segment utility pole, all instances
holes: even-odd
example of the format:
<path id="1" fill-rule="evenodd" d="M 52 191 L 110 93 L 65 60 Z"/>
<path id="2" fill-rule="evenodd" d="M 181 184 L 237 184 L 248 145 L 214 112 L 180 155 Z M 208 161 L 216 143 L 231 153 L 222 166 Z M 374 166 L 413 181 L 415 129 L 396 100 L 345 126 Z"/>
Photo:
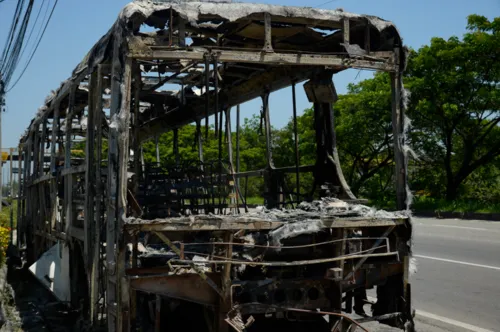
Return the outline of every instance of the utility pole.
<path id="1" fill-rule="evenodd" d="M 14 182 L 13 171 L 13 159 L 14 149 L 10 147 L 9 151 L 10 165 L 10 183 L 9 187 L 10 207 L 10 243 L 13 244 L 13 240 L 14 218 L 14 214 L 13 216 L 15 198 L 14 197 L 13 192 L 14 194 L 13 186 Z M 16 204 L 20 201 L 18 200 L 17 199 Z"/>
<path id="2" fill-rule="evenodd" d="M 5 102 L 4 95 L 5 97 L 5 87 L 1 71 L 0 73 L 0 155 L 2 155 L 2 159 L 0 162 L 0 212 L 2 211 L 3 201 L 3 182 L 2 173 L 3 165 L 2 144 L 2 127 L 1 120 L 2 114 L 4 110 Z"/>

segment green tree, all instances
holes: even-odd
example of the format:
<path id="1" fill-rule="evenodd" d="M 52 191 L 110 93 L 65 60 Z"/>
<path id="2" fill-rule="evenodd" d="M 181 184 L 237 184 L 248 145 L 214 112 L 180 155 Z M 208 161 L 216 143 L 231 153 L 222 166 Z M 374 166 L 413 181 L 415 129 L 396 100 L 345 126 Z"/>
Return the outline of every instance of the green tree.
<path id="1" fill-rule="evenodd" d="M 456 37 L 445 40 L 441 38 L 432 38 L 430 46 L 425 46 L 412 54 L 408 68 L 408 85 L 412 93 L 410 113 L 417 132 L 415 134 L 424 140 L 413 140 L 418 143 L 416 147 L 438 166 L 444 168 L 445 192 L 447 200 L 456 199 L 463 184 L 473 172 L 495 160 L 500 154 L 500 66 L 500 18 L 496 18 L 491 22 L 484 17 L 472 14 L 468 19 L 468 31 L 461 40 Z"/>
<path id="2" fill-rule="evenodd" d="M 371 78 L 356 84 L 349 84 L 347 95 L 341 95 L 334 107 L 336 119 L 337 144 L 342 165 L 346 178 L 354 194 L 363 194 L 369 197 L 381 196 L 382 192 L 390 191 L 392 187 L 393 159 L 391 109 L 391 91 L 388 73 L 380 73 Z M 363 190 L 365 186 L 371 190 Z"/>
<path id="3" fill-rule="evenodd" d="M 339 96 L 339 100 L 334 105 L 337 145 L 344 174 L 354 194 L 380 198 L 382 192 L 390 192 L 392 188 L 393 159 L 391 111 L 391 95 L 389 75 L 381 73 L 359 83 L 349 85 L 347 94 Z M 316 147 L 314 125 L 314 110 L 310 108 L 297 118 L 297 124 L 299 140 L 300 164 L 314 164 L 316 159 Z M 276 163 L 280 166 L 295 165 L 294 154 L 293 122 L 291 119 L 288 124 L 277 133 L 275 152 Z M 309 185 L 307 179 L 303 185 Z"/>

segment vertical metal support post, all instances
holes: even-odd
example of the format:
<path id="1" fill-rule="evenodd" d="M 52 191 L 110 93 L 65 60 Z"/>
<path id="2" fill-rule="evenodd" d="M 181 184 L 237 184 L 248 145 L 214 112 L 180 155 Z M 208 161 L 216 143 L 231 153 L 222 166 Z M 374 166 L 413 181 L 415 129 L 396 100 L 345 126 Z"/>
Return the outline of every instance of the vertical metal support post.
<path id="1" fill-rule="evenodd" d="M 60 105 L 56 104 L 53 109 L 54 114 L 53 119 L 52 126 L 51 149 L 51 156 L 49 172 L 55 177 L 50 181 L 51 190 L 50 188 L 51 193 L 52 209 L 51 228 L 55 228 L 56 224 L 58 209 L 57 199 L 58 183 L 58 176 L 56 166 L 57 151 L 56 150 L 57 139 L 59 130 L 59 119 Z M 59 233 L 61 231 L 59 223 L 57 224 Z"/>
<path id="2" fill-rule="evenodd" d="M 270 52 L 268 53 L 274 52 L 272 45 L 272 33 L 271 20 L 271 16 L 268 12 L 264 13 L 264 19 L 265 37 L 265 41 L 263 49 L 264 52 Z"/>
<path id="3" fill-rule="evenodd" d="M 40 158 L 39 154 L 40 144 L 40 125 L 38 124 L 37 123 L 34 134 L 34 155 L 33 159 L 34 167 L 33 176 L 34 174 L 35 179 L 39 177 L 40 177 Z M 43 118 L 42 121 L 44 120 Z"/>
<path id="4" fill-rule="evenodd" d="M 407 182 L 407 162 L 404 150 L 404 110 L 402 106 L 402 97 L 401 93 L 402 87 L 401 73 L 398 69 L 396 72 L 391 73 L 392 109 L 393 140 L 394 140 L 395 171 L 396 185 L 396 201 L 398 210 L 409 209 L 409 202 L 407 202 L 406 184 Z M 396 60 L 396 65 L 399 65 L 399 49 L 395 49 Z"/>
<path id="5" fill-rule="evenodd" d="M 35 179 L 38 178 L 38 150 L 40 146 L 39 138 L 39 134 L 38 132 L 40 128 L 40 124 L 37 124 L 34 131 L 33 136 L 33 176 Z M 39 249 L 39 244 L 41 241 L 40 236 L 36 234 L 38 230 L 39 225 L 39 218 L 32 218 L 31 222 L 33 226 L 33 247 L 36 255 L 38 255 Z M 40 199 L 40 195 L 41 194 L 37 193 L 30 202 L 34 209 L 34 210 L 38 212 L 38 204 Z M 37 191 L 40 184 L 35 184 L 37 185 L 32 185 L 30 189 L 33 191 Z M 2 162 L 2 166 L 0 166 L 3 170 L 3 160 Z M 3 190 L 0 190 L 2 193 L 3 195 Z M 3 178 L 2 176 L 2 182 Z M 2 185 L 3 186 L 3 181 Z"/>
<path id="6" fill-rule="evenodd" d="M 185 35 L 185 20 L 181 17 L 179 16 L 177 17 L 178 21 L 178 27 L 179 43 L 179 47 L 184 47 L 186 46 Z"/>
<path id="7" fill-rule="evenodd" d="M 216 54 L 213 58 L 213 69 L 214 91 L 214 109 L 215 131 L 215 137 L 217 138 L 220 133 L 219 132 L 219 122 L 218 118 L 219 106 L 218 83 L 218 75 L 217 71 L 218 69 L 218 57 Z"/>
<path id="8" fill-rule="evenodd" d="M 57 104 L 53 107 L 53 117 L 52 128 L 51 147 L 51 151 L 50 170 L 51 174 L 55 176 L 56 174 L 56 165 L 57 153 L 58 151 L 56 149 L 58 132 L 59 130 L 59 120 L 60 106 L 61 105 Z M 33 159 L 34 163 L 36 157 L 33 158 Z M 35 172 L 33 173 L 36 173 L 36 168 L 35 166 Z"/>
<path id="9" fill-rule="evenodd" d="M 329 154 L 331 154 L 331 159 L 333 160 L 334 166 L 336 170 L 337 177 L 343 192 L 343 196 L 348 199 L 356 199 L 344 177 L 340 162 L 340 159 L 338 155 L 337 143 L 335 129 L 335 121 L 334 117 L 333 104 L 328 103 L 323 105 L 325 107 L 324 112 L 325 119 L 324 120 L 328 130 L 326 134 L 326 137 L 329 142 Z"/>
<path id="10" fill-rule="evenodd" d="M 173 130 L 173 151 L 176 165 L 178 165 L 180 161 L 179 148 L 178 127 Z"/>
<path id="11" fill-rule="evenodd" d="M 14 149 L 10 147 L 9 151 L 10 161 L 10 197 L 11 201 L 10 216 L 10 243 L 13 244 L 13 238 L 14 220 L 13 211 L 15 202 L 13 192 L 14 192 L 13 187 L 13 157 Z M 19 206 L 19 200 L 17 200 L 17 206 Z"/>
<path id="12" fill-rule="evenodd" d="M 97 70 L 97 79 L 95 87 L 93 87 L 95 92 L 94 102 L 95 106 L 94 111 L 94 118 L 96 126 L 95 165 L 95 202 L 94 226 L 95 231 L 93 241 L 93 246 L 91 272 L 91 287 L 90 296 L 91 300 L 90 309 L 91 310 L 90 317 L 92 325 L 96 326 L 98 319 L 98 303 L 97 303 L 99 296 L 99 281 L 101 278 L 99 265 L 100 267 L 101 225 L 101 204 L 103 193 L 101 179 L 102 145 L 102 90 L 103 80 L 102 65 L 98 65 Z"/>
<path id="13" fill-rule="evenodd" d="M 27 201 L 27 197 L 29 193 L 29 189 L 27 188 L 27 184 L 29 177 L 28 168 L 29 170 L 29 149 L 28 151 L 30 137 L 29 133 L 27 139 L 22 148 L 24 155 L 23 165 L 24 163 L 23 172 L 23 187 L 22 192 L 23 196 L 23 213 L 17 227 L 18 246 L 25 245 L 26 243 L 25 239 L 26 233 L 26 228 L 28 217 L 28 211 L 29 207 L 26 203 Z M 28 261 L 30 258 L 28 250 Z"/>
<path id="14" fill-rule="evenodd" d="M 238 103 L 236 111 L 236 173 L 238 174 L 240 171 L 240 106 Z M 237 194 L 236 192 L 237 205 L 239 205 L 240 183 L 240 179 L 238 175 L 236 178 L 236 185 L 238 189 Z"/>
<path id="15" fill-rule="evenodd" d="M 132 332 L 137 330 L 136 322 L 137 318 L 137 291 L 129 287 L 130 289 L 130 328 Z M 136 233 L 132 238 L 132 268 L 138 268 L 138 237 L 139 237 Z"/>
<path id="16" fill-rule="evenodd" d="M 46 138 L 47 124 L 48 120 L 45 118 L 43 121 L 41 137 L 40 144 L 40 162 L 39 160 L 40 168 L 40 175 L 43 175 L 44 166 L 45 146 Z"/>
<path id="17" fill-rule="evenodd" d="M 95 192 L 95 122 L 96 92 L 98 73 L 95 71 L 91 73 L 89 81 L 87 130 L 86 137 L 85 153 L 86 157 L 85 180 L 85 197 L 84 220 L 84 252 L 85 262 L 87 263 L 86 270 L 90 272 L 92 265 L 92 254 L 93 252 L 92 247 L 95 242 L 93 238 L 95 231 L 93 225 L 94 222 Z"/>
<path id="18" fill-rule="evenodd" d="M 223 118 L 224 110 L 220 110 L 219 126 L 218 133 L 218 160 L 219 172 L 223 171 L 222 170 L 222 162 L 223 148 L 222 144 L 223 140 Z"/>
<path id="19" fill-rule="evenodd" d="M 368 20 L 366 20 L 365 30 L 364 47 L 364 48 L 368 55 L 370 52 L 371 39 L 370 32 L 370 24 Z"/>
<path id="20" fill-rule="evenodd" d="M 140 149 L 141 153 L 140 155 L 141 165 L 141 171 L 144 172 L 145 172 L 145 168 L 144 153 L 142 145 L 141 145 Z"/>
<path id="21" fill-rule="evenodd" d="M 139 65 L 136 63 L 134 67 L 134 100 L 133 133 L 133 140 L 134 162 L 134 171 L 136 179 L 135 179 L 133 191 L 136 196 L 138 193 L 140 179 L 142 178 L 141 160 L 142 156 L 141 142 L 139 140 L 139 125 L 140 103 L 140 96 L 142 88 L 141 70 Z M 157 162 L 159 162 L 159 150 L 157 150 Z"/>
<path id="22" fill-rule="evenodd" d="M 71 138 L 72 126 L 72 122 L 75 111 L 75 95 L 78 84 L 75 83 L 70 90 L 69 101 L 69 105 L 65 121 L 66 128 L 65 143 L 65 157 L 64 168 L 67 169 L 71 168 L 71 149 L 72 145 Z M 65 220 L 65 234 L 71 234 L 71 229 L 73 222 L 73 206 L 72 202 L 73 184 L 73 174 L 68 174 L 64 176 L 64 198 Z M 56 185 L 57 187 L 57 180 Z"/>
<path id="23" fill-rule="evenodd" d="M 155 135 L 155 146 L 156 158 L 156 162 L 159 167 L 160 164 L 160 158 L 159 143 L 159 139 L 158 135 Z"/>
<path id="24" fill-rule="evenodd" d="M 269 92 L 266 91 L 262 96 L 263 106 L 263 115 L 264 119 L 266 142 L 266 154 L 267 164 L 265 176 L 265 179 L 267 191 L 267 195 L 266 204 L 268 208 L 278 208 L 281 201 L 279 177 L 274 170 L 274 164 L 272 156 L 272 136 L 269 107 Z"/>
<path id="25" fill-rule="evenodd" d="M 342 296 L 343 298 L 342 280 L 336 280 L 332 281 L 331 298 L 331 302 L 332 306 L 331 310 L 335 312 L 342 312 Z M 338 229 L 334 231 L 337 240 L 342 240 L 335 245 L 335 257 L 342 257 L 345 253 L 347 230 L 342 228 L 338 228 Z M 345 325 L 342 318 L 338 319 L 338 317 L 330 316 L 330 321 L 331 327 L 336 327 L 335 331 L 345 331 L 346 326 Z M 343 276 L 344 260 L 341 260 L 336 263 L 337 267 L 341 269 L 341 276 Z"/>
<path id="26" fill-rule="evenodd" d="M 394 147 L 396 199 L 396 206 L 398 210 L 408 210 L 411 203 L 408 198 L 407 176 L 408 172 L 408 162 L 406 153 L 404 152 L 405 138 L 404 127 L 405 117 L 402 96 L 402 91 L 403 87 L 402 80 L 402 67 L 400 55 L 401 48 L 394 48 L 396 71 L 390 73 L 391 77 L 392 107 L 392 118 Z M 410 258 L 408 254 L 401 258 L 403 259 L 404 273 L 402 277 L 403 281 L 403 291 L 405 303 L 405 318 L 409 320 L 410 324 L 414 324 L 411 311 L 411 286 L 409 280 L 409 268 Z"/>
<path id="27" fill-rule="evenodd" d="M 227 313 L 230 308 L 230 300 L 231 274 L 231 263 L 225 263 L 222 275 L 222 281 L 221 279 L 223 297 L 219 297 L 219 305 L 216 311 L 215 323 L 215 331 L 222 332 L 229 332 L 229 326 L 225 320 Z M 233 235 L 231 232 L 227 232 L 224 236 L 224 240 L 227 244 L 225 245 L 226 249 L 226 257 L 228 260 L 232 257 L 233 247 L 232 243 L 233 241 Z"/>
<path id="28" fill-rule="evenodd" d="M 130 297 L 128 284 L 125 273 L 126 241 L 124 230 L 124 224 L 126 220 L 127 198 L 129 147 L 129 138 L 130 116 L 131 96 L 132 58 L 126 58 L 124 68 L 122 74 L 122 81 L 123 91 L 120 87 L 120 97 L 119 112 L 116 113 L 120 123 L 117 127 L 116 137 L 117 151 L 117 162 L 116 169 L 118 170 L 117 205 L 117 223 L 116 227 L 117 243 L 117 281 L 117 312 L 119 317 L 117 320 L 117 331 L 130 331 Z"/>
<path id="29" fill-rule="evenodd" d="M 234 175 L 233 156 L 232 140 L 231 125 L 231 115 L 230 117 L 231 108 L 227 108 L 225 111 L 225 118 L 226 128 L 225 128 L 227 136 L 227 143 L 228 159 L 231 171 Z"/>
<path id="30" fill-rule="evenodd" d="M 209 115 L 210 99 L 209 95 L 210 73 L 210 56 L 209 52 L 204 54 L 205 65 L 204 70 L 205 68 L 205 139 L 208 139 L 209 125 Z"/>
<path id="31" fill-rule="evenodd" d="M 41 136 L 40 137 L 40 144 L 38 154 L 39 152 L 39 176 L 42 176 L 44 173 L 44 164 L 46 135 L 47 127 L 47 123 L 48 121 L 45 117 L 43 120 Z M 50 213 L 51 210 L 47 211 L 47 204 L 45 192 L 46 187 L 45 183 L 40 183 L 39 187 L 40 205 L 41 203 L 40 210 L 41 217 L 45 220 L 48 218 L 47 213 Z M 42 231 L 50 233 L 51 231 L 51 225 L 42 224 L 41 227 Z M 48 247 L 52 247 L 52 242 L 46 238 L 41 240 L 46 243 Z M 48 203 L 53 206 L 56 205 L 54 201 L 50 202 Z"/>
<path id="32" fill-rule="evenodd" d="M 333 189 L 339 189 L 338 197 L 344 199 L 357 199 L 352 193 L 344 177 L 338 155 L 335 131 L 333 105 L 337 98 L 337 94 L 332 79 L 333 72 L 329 71 L 325 71 L 312 79 L 311 83 L 329 87 L 333 92 L 328 98 L 314 98 L 314 123 L 317 147 L 316 152 L 316 165 L 314 174 L 315 180 L 314 182 L 315 186 L 329 185 L 333 185 Z"/>
<path id="33" fill-rule="evenodd" d="M 238 193 L 239 188 L 237 186 L 233 161 L 233 149 L 232 140 L 231 123 L 231 119 L 230 115 L 231 109 L 227 108 L 225 111 L 226 116 L 225 117 L 226 128 L 225 129 L 227 137 L 227 143 L 228 159 L 229 165 L 233 186 L 233 190 L 231 198 L 231 204 L 235 209 L 234 211 L 238 212 L 238 205 L 235 206 L 236 200 Z"/>
<path id="34" fill-rule="evenodd" d="M 27 257 L 28 263 L 34 262 L 35 255 L 33 246 L 28 246 L 27 244 L 34 240 L 33 239 L 32 218 L 33 220 L 32 211 L 32 205 L 27 203 L 25 217 L 23 222 L 24 236 L 24 244 L 27 245 Z M 30 202 L 31 195 L 32 191 L 30 187 L 28 187 L 28 182 L 31 182 L 32 178 L 31 174 L 32 166 L 32 158 L 33 160 L 32 149 L 33 133 L 30 133 L 27 142 L 26 151 L 25 166 L 25 176 L 26 202 Z"/>
<path id="35" fill-rule="evenodd" d="M 25 202 L 24 197 L 24 178 L 22 175 L 24 171 L 23 163 L 23 159 L 24 151 L 23 145 L 20 144 L 18 147 L 18 184 L 17 199 L 18 197 L 17 204 L 17 217 L 16 238 L 15 245 L 20 248 L 20 243 L 19 238 L 20 234 L 19 227 L 21 224 L 24 217 L 24 206 Z M 12 230 L 13 232 L 13 227 Z"/>
<path id="36" fill-rule="evenodd" d="M 201 120 L 197 120 L 196 123 L 197 142 L 198 148 L 198 154 L 199 160 L 202 164 L 204 160 L 203 155 L 203 143 L 201 127 Z"/>
<path id="37" fill-rule="evenodd" d="M 110 116 L 114 126 L 110 126 L 108 141 L 107 213 L 106 242 L 107 278 L 107 304 L 108 332 L 128 331 L 128 304 L 128 296 L 121 287 L 123 283 L 125 256 L 125 248 L 122 233 L 122 225 L 126 216 L 127 171 L 129 122 L 130 112 L 131 59 L 122 57 L 122 40 L 115 40 L 113 44 L 111 71 L 111 99 Z"/>
<path id="38" fill-rule="evenodd" d="M 43 184 L 39 183 L 32 186 L 32 190 L 36 193 L 32 200 L 30 200 L 31 204 L 34 206 L 34 210 L 37 211 L 37 218 L 33 218 L 32 222 L 33 226 L 34 234 L 33 232 L 34 239 L 33 243 L 35 254 L 38 255 L 41 250 L 41 244 L 45 239 L 36 233 L 40 230 L 40 219 L 43 219 L 43 215 L 39 215 L 44 212 L 40 210 L 40 201 L 41 197 L 39 189 Z M 38 123 L 33 134 L 34 138 L 34 157 L 33 155 L 34 170 L 33 174 L 35 179 L 39 178 L 40 174 L 39 154 L 40 144 L 40 126 Z M 3 160 L 1 166 L 3 169 Z"/>
<path id="39" fill-rule="evenodd" d="M 134 89 L 133 94 L 134 98 L 133 103 L 134 107 L 133 124 L 133 135 L 134 167 L 135 179 L 133 189 L 134 196 L 137 196 L 139 188 L 139 183 L 142 177 L 141 166 L 141 161 L 142 153 L 141 144 L 139 140 L 139 124 L 140 102 L 140 95 L 142 88 L 141 70 L 139 65 L 136 61 L 133 65 L 134 73 L 133 72 L 134 81 Z M 136 328 L 137 308 L 137 292 L 133 289 L 130 288 L 130 327 L 133 332 Z M 138 235 L 133 235 L 133 246 L 132 267 L 137 269 L 138 253 Z M 158 161 L 159 159 L 159 152 L 158 154 Z"/>
<path id="40" fill-rule="evenodd" d="M 300 179 L 299 168 L 300 164 L 298 135 L 297 115 L 296 98 L 295 81 L 292 85 L 293 112 L 293 116 L 294 138 L 294 151 L 295 155 L 296 177 L 296 195 L 297 203 L 301 202 L 300 201 Z"/>
<path id="41" fill-rule="evenodd" d="M 270 121 L 269 106 L 269 96 L 270 96 L 269 92 L 266 92 L 262 97 L 263 104 L 264 120 L 265 129 L 266 143 L 266 150 L 267 164 L 268 168 L 274 168 L 274 165 L 272 157 L 272 134 Z"/>

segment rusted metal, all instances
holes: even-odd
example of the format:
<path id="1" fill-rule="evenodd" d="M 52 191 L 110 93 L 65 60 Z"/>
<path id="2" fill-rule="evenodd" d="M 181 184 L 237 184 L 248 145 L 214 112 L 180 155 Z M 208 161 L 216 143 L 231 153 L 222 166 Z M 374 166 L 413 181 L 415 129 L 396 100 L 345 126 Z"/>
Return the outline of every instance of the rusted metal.
<path id="1" fill-rule="evenodd" d="M 220 289 L 218 285 L 208 277 L 204 271 L 191 261 L 187 262 L 196 273 L 211 287 L 222 297 L 224 297 L 223 293 Z M 161 233 L 157 232 L 155 232 L 156 236 L 157 236 L 164 242 L 168 245 L 170 249 L 174 251 L 180 258 L 181 254 L 181 253 L 177 248 L 166 236 Z"/>
<path id="2" fill-rule="evenodd" d="M 362 328 L 340 312 L 345 301 L 347 312 L 353 292 L 376 286 L 398 288 L 386 294 L 404 294 L 404 300 L 383 308 L 374 320 L 396 318 L 411 324 L 408 241 L 411 237 L 411 220 L 404 212 L 380 213 L 358 204 L 343 176 L 337 151 L 333 108 L 337 99 L 332 75 L 349 68 L 373 69 L 391 72 L 398 207 L 405 210 L 406 160 L 403 151 L 402 73 L 406 54 L 394 25 L 375 17 L 305 8 L 238 3 L 130 3 L 111 30 L 96 44 L 70 77 L 46 101 L 21 140 L 24 161 L 18 235 L 30 259 L 36 259 L 56 240 L 68 248 L 71 271 L 71 303 L 90 303 L 89 313 L 82 311 L 82 317 L 89 317 L 92 328 L 107 325 L 109 331 L 133 331 L 139 321 L 159 331 L 167 319 L 180 317 L 187 302 L 209 307 L 213 314 L 190 312 L 196 322 L 200 321 L 215 332 L 223 332 L 231 326 L 242 331 L 266 313 L 304 318 L 320 314 L 331 316 L 330 329 Z M 270 94 L 290 86 L 293 106 L 293 164 L 277 168 L 274 163 Z M 240 105 L 256 98 L 262 98 L 261 120 L 266 143 L 266 166 L 242 171 Z M 309 165 L 300 165 L 296 85 L 302 83 L 314 109 L 316 140 L 316 160 Z M 267 206 L 255 212 L 247 207 L 249 187 L 256 191 L 252 178 L 260 178 L 266 190 L 259 194 Z M 196 160 L 186 160 L 183 127 L 195 124 L 190 142 L 198 151 Z M 205 142 L 209 139 L 209 119 L 213 115 L 216 151 L 203 151 L 202 122 L 205 118 Z M 161 133 L 173 131 L 172 155 L 160 156 Z M 44 144 L 51 135 L 50 173 L 45 172 Z M 153 159 L 145 163 L 146 140 L 154 138 Z M 70 149 L 85 140 L 84 158 L 76 158 Z M 236 108 L 236 145 L 232 142 L 231 113 Z M 63 169 L 58 168 L 57 145 L 65 147 Z M 335 38 L 317 30 L 339 30 Z M 253 319 L 246 320 L 232 313 L 240 310 Z M 103 139 L 108 143 L 107 158 L 103 158 Z M 150 25 L 155 31 L 143 31 L 142 25 Z M 78 272 L 77 266 L 86 266 L 85 272 Z M 50 200 L 44 196 L 50 188 Z M 314 202 L 301 202 L 306 197 Z"/>
<path id="3" fill-rule="evenodd" d="M 178 244 L 184 249 L 187 246 L 193 246 L 216 245 L 228 245 L 237 246 L 250 247 L 270 249 L 294 249 L 309 248 L 324 245 L 332 244 L 342 242 L 354 241 L 375 240 L 386 240 L 386 247 L 389 247 L 389 242 L 387 237 L 357 237 L 355 238 L 344 238 L 340 239 L 314 243 L 302 245 L 288 246 L 284 245 L 280 246 L 266 245 L 261 245 L 249 243 L 227 242 L 206 242 L 186 243 L 182 242 Z M 177 244 L 175 241 L 174 244 Z"/>
<path id="4" fill-rule="evenodd" d="M 305 313 L 317 315 L 327 315 L 342 318 L 353 324 L 358 327 L 365 332 L 370 332 L 362 326 L 355 320 L 346 315 L 340 313 L 324 311 L 320 310 L 307 310 L 295 308 L 290 308 L 271 305 L 260 305 L 263 307 L 268 309 L 286 311 L 301 313 Z M 249 307 L 253 305 L 240 305 L 238 308 L 234 309 L 242 312 L 245 312 L 245 307 Z"/>
<path id="5" fill-rule="evenodd" d="M 215 290 L 200 276 L 194 273 L 190 274 L 176 275 L 161 275 L 143 276 L 137 277 L 133 276 L 129 277 L 131 287 L 137 291 L 154 294 L 158 294 L 167 297 L 191 301 L 205 305 L 213 306 L 216 305 L 219 296 Z M 217 280 L 218 276 L 215 274 L 208 274 L 208 277 L 212 280 Z"/>
<path id="6" fill-rule="evenodd" d="M 299 148 L 298 133 L 297 116 L 296 95 L 295 86 L 295 83 L 292 84 L 292 91 L 293 113 L 293 120 L 294 142 L 294 153 L 295 157 L 296 175 L 296 197 L 298 203 L 300 200 L 300 176 L 299 171 L 300 163 Z"/>
<path id="7" fill-rule="evenodd" d="M 322 259 L 317 259 L 298 261 L 292 261 L 258 262 L 248 261 L 226 260 L 207 260 L 203 263 L 222 263 L 226 264 L 229 263 L 237 265 L 262 266 L 278 266 L 282 267 L 289 266 L 299 266 L 319 264 L 331 262 L 334 262 L 351 259 L 380 257 L 397 256 L 398 252 L 387 252 L 387 253 L 355 255 L 354 254 Z M 171 261 L 173 262 L 191 264 L 193 264 L 191 260 L 177 260 L 175 259 Z M 376 248 L 383 248 L 380 246 Z"/>
<path id="8" fill-rule="evenodd" d="M 240 105 L 237 105 L 236 114 L 236 170 L 235 168 L 236 173 L 240 173 Z M 238 189 L 237 198 L 237 205 L 239 205 L 240 193 L 239 194 L 240 186 L 240 180 L 238 177 L 236 180 L 236 184 Z"/>
<path id="9" fill-rule="evenodd" d="M 210 54 L 206 52 L 206 53 L 203 54 L 204 64 L 205 81 L 204 83 L 205 105 L 205 140 L 209 139 L 208 138 L 209 126 L 209 116 L 210 98 L 209 93 L 210 79 L 210 75 L 209 71 L 210 67 Z"/>

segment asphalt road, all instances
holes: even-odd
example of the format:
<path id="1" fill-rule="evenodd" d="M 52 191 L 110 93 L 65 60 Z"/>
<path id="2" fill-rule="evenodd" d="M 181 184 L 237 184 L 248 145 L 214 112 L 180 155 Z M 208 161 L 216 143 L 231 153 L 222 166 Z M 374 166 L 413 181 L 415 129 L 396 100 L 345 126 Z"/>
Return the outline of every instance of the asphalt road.
<path id="1" fill-rule="evenodd" d="M 473 221 L 465 220 L 421 218 L 414 218 L 414 255 L 417 259 L 417 273 L 412 276 L 412 287 L 413 303 L 417 313 L 422 312 L 420 318 L 424 319 L 434 315 L 445 321 L 457 322 L 472 325 L 468 328 L 474 331 L 488 330 L 493 331 L 500 331 L 500 222 Z M 463 331 L 458 326 L 450 331 Z"/>

